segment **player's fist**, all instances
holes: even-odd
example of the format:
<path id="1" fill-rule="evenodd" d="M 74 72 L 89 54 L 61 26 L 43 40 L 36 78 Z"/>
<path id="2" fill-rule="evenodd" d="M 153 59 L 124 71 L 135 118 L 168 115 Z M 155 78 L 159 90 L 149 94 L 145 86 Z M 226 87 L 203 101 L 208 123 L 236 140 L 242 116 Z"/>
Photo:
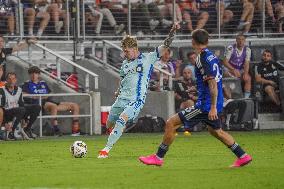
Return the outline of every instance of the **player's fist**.
<path id="1" fill-rule="evenodd" d="M 239 70 L 235 69 L 233 71 L 233 75 L 238 78 L 242 77 L 241 76 L 241 72 L 240 74 Z"/>
<path id="2" fill-rule="evenodd" d="M 175 22 L 172 27 L 172 30 L 179 30 L 181 27 L 179 23 L 180 22 Z"/>

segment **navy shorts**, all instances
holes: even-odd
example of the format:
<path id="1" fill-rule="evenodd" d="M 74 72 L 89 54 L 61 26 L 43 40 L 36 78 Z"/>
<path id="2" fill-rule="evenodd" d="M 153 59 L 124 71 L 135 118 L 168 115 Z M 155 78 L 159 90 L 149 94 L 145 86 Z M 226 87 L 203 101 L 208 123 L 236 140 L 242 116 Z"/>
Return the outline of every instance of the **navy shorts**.
<path id="1" fill-rule="evenodd" d="M 200 122 L 202 122 L 216 130 L 221 128 L 222 125 L 221 122 L 219 114 L 217 120 L 209 120 L 208 118 L 208 114 L 207 112 L 203 112 L 199 109 L 193 108 L 195 107 L 191 107 L 183 110 L 178 113 L 179 117 L 184 125 L 186 125 L 192 127 Z"/>

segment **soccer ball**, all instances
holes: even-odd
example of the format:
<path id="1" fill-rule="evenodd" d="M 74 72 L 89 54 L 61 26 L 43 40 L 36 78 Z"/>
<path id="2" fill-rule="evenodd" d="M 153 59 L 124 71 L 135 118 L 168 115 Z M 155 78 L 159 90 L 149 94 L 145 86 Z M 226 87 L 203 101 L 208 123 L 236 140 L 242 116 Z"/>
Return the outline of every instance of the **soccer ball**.
<path id="1" fill-rule="evenodd" d="M 87 145 L 82 141 L 75 141 L 70 147 L 70 152 L 73 157 L 77 158 L 81 158 L 86 156 L 87 152 Z"/>

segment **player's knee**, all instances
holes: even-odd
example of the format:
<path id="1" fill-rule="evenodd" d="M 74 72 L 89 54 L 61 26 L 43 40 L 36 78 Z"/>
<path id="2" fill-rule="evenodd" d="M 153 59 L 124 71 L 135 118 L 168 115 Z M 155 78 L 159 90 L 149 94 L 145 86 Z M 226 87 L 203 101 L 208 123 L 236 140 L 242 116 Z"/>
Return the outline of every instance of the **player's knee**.
<path id="1" fill-rule="evenodd" d="M 224 138 L 224 136 L 225 132 L 221 129 L 216 129 L 218 130 L 214 130 L 216 134 L 216 137 L 219 138 Z"/>
<path id="2" fill-rule="evenodd" d="M 166 123 L 165 130 L 170 131 L 176 130 L 175 129 L 173 119 L 171 119 L 171 118 L 167 120 Z"/>
<path id="3" fill-rule="evenodd" d="M 265 88 L 265 92 L 269 94 L 273 92 L 273 90 L 272 86 L 268 86 Z"/>

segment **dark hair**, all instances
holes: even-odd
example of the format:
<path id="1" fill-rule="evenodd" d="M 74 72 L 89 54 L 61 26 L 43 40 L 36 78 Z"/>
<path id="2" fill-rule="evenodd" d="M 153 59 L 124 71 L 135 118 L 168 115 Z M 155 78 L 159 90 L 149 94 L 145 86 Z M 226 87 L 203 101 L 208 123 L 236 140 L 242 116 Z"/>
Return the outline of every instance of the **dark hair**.
<path id="1" fill-rule="evenodd" d="M 187 53 L 187 57 L 191 56 L 196 53 L 193 51 L 191 51 Z"/>
<path id="2" fill-rule="evenodd" d="M 37 66 L 33 66 L 28 69 L 28 74 L 37 73 L 41 73 L 41 71 Z"/>
<path id="3" fill-rule="evenodd" d="M 12 75 L 17 76 L 15 72 L 8 72 L 6 75 L 6 79 L 7 81 L 8 77 Z"/>
<path id="4" fill-rule="evenodd" d="M 262 54 L 265 53 L 270 53 L 272 56 L 272 52 L 268 49 L 265 49 Z"/>
<path id="5" fill-rule="evenodd" d="M 197 29 L 193 31 L 192 34 L 192 38 L 197 44 L 202 45 L 206 45 L 208 44 L 209 36 L 208 32 L 206 30 L 202 29 Z"/>

